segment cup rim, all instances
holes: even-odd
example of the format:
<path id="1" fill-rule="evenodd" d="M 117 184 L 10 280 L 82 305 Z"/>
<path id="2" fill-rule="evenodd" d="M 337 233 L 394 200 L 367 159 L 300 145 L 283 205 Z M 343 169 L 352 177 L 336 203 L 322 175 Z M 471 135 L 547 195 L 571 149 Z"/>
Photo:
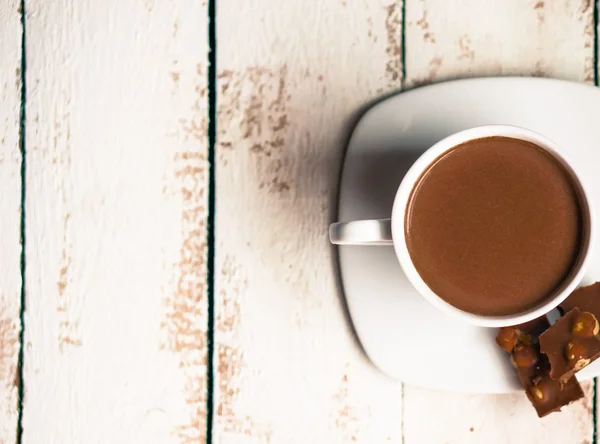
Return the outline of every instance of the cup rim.
<path id="1" fill-rule="evenodd" d="M 510 125 L 485 125 L 471 128 L 452 134 L 437 142 L 423 153 L 405 174 L 396 194 L 392 210 L 392 235 L 394 248 L 402 269 L 411 283 L 419 293 L 435 307 L 452 316 L 474 325 L 485 327 L 500 327 L 520 324 L 537 318 L 544 315 L 556 307 L 570 295 L 581 281 L 590 261 L 595 234 L 595 218 L 589 192 L 573 163 L 563 154 L 555 143 L 546 137 L 529 129 Z M 566 168 L 579 190 L 581 203 L 584 207 L 585 218 L 588 225 L 588 232 L 580 253 L 579 259 L 574 271 L 561 285 L 554 295 L 549 297 L 536 306 L 515 314 L 496 316 L 474 314 L 460 309 L 452 305 L 433 292 L 420 276 L 413 263 L 407 248 L 404 228 L 407 205 L 414 186 L 423 173 L 432 162 L 444 153 L 462 143 L 472 140 L 493 136 L 514 138 L 531 142 L 548 152 Z"/>

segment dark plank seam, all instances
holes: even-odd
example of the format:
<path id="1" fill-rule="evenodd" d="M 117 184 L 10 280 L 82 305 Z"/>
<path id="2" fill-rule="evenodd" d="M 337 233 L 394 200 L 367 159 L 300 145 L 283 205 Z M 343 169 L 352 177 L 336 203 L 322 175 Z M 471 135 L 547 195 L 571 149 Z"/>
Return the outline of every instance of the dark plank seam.
<path id="1" fill-rule="evenodd" d="M 599 84 L 598 58 L 599 55 L 598 52 L 598 36 L 599 14 L 599 4 L 598 0 L 594 1 L 594 12 L 593 16 L 594 24 L 594 83 L 597 87 Z"/>
<path id="2" fill-rule="evenodd" d="M 594 1 L 594 13 L 593 17 L 594 25 L 594 80 L 595 87 L 599 85 L 598 58 L 598 35 L 599 13 L 599 5 L 598 0 Z M 592 411 L 593 429 L 592 444 L 597 444 L 598 424 L 597 417 L 598 383 L 598 378 L 594 378 L 593 383 Z"/>
<path id="3" fill-rule="evenodd" d="M 402 3 L 402 22 L 400 25 L 400 44 L 402 45 L 401 58 L 400 62 L 402 66 L 402 77 L 400 80 L 400 89 L 404 89 L 406 85 L 406 4 L 409 0 L 400 0 Z M 402 435 L 402 444 L 406 443 L 405 442 L 404 431 L 404 391 L 405 387 L 403 382 L 402 385 L 402 394 L 401 398 L 402 406 L 400 407 L 402 414 L 400 421 L 400 428 Z"/>
<path id="4" fill-rule="evenodd" d="M 215 212 L 216 168 L 215 155 L 217 115 L 216 102 L 216 0 L 208 0 L 208 35 L 209 45 L 208 60 L 209 64 L 208 69 L 208 163 L 209 169 L 207 234 L 207 289 L 208 315 L 207 338 L 207 400 L 206 431 L 206 444 L 212 444 L 213 440 L 214 398 L 214 330 L 215 308 Z"/>
<path id="5" fill-rule="evenodd" d="M 597 442 L 597 410 L 596 406 L 597 400 L 597 378 L 593 378 L 593 392 L 592 403 L 593 429 L 592 444 L 596 444 Z"/>
<path id="6" fill-rule="evenodd" d="M 22 28 L 21 41 L 20 82 L 21 87 L 20 98 L 19 137 L 19 148 L 21 157 L 20 180 L 21 184 L 20 221 L 20 240 L 21 244 L 20 263 L 21 282 L 20 301 L 20 319 L 19 348 L 17 366 L 18 394 L 17 415 L 17 425 L 16 444 L 22 444 L 23 428 L 22 422 L 23 416 L 24 386 L 23 368 L 24 356 L 24 339 L 25 327 L 24 318 L 26 303 L 26 290 L 25 286 L 26 266 L 26 216 L 25 212 L 26 194 L 26 145 L 25 141 L 26 135 L 25 131 L 26 123 L 26 27 L 25 0 L 21 0 L 19 8 L 20 12 L 20 19 Z"/>
<path id="7" fill-rule="evenodd" d="M 406 4 L 408 0 L 399 0 L 402 2 L 401 11 L 401 37 L 400 35 L 401 43 L 401 89 L 404 89 L 406 80 Z"/>
<path id="8" fill-rule="evenodd" d="M 401 86 L 401 90 L 405 90 L 406 78 L 406 5 L 408 0 L 399 0 L 402 1 L 401 14 Z M 404 406 L 405 398 L 405 384 L 402 382 L 401 391 L 401 426 L 402 444 L 405 444 L 405 404 Z"/>
<path id="9" fill-rule="evenodd" d="M 401 385 L 401 427 L 402 441 L 401 439 L 402 444 L 405 444 L 405 408 L 404 404 L 405 398 L 405 385 L 403 382 Z"/>

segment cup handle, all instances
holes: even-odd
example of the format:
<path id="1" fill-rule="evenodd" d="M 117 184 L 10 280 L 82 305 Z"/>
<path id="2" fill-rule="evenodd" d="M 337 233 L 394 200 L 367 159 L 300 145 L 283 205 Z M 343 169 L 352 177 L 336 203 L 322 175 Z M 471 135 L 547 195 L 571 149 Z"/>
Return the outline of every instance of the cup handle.
<path id="1" fill-rule="evenodd" d="M 365 246 L 382 245 L 392 245 L 391 219 L 368 220 L 361 220 L 357 221 L 332 223 L 329 228 L 330 243 L 338 245 L 361 245 Z"/>

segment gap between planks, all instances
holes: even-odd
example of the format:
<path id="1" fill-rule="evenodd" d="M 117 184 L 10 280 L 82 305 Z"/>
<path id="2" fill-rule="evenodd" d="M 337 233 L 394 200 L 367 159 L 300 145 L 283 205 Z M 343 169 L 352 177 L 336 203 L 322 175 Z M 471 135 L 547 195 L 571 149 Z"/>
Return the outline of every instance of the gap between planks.
<path id="1" fill-rule="evenodd" d="M 209 42 L 208 57 L 208 146 L 208 204 L 207 227 L 207 293 L 208 315 L 207 338 L 207 374 L 206 381 L 207 387 L 206 444 L 213 444 L 214 393 L 214 360 L 215 338 L 214 329 L 215 309 L 215 221 L 216 201 L 215 197 L 216 187 L 216 164 L 215 157 L 217 114 L 217 76 L 216 72 L 217 66 L 216 21 L 216 0 L 208 0 L 208 38 Z"/>
<path id="2" fill-rule="evenodd" d="M 20 319 L 19 344 L 17 367 L 18 389 L 17 412 L 17 426 L 16 444 L 22 444 L 23 428 L 22 424 L 23 412 L 24 388 L 23 366 L 24 358 L 24 338 L 25 328 L 24 317 L 26 306 L 26 289 L 25 285 L 26 257 L 26 216 L 25 212 L 26 194 L 26 174 L 27 170 L 26 157 L 26 100 L 27 96 L 26 79 L 26 19 L 25 0 L 21 0 L 20 6 L 21 40 L 20 85 L 21 85 L 19 127 L 19 147 L 21 158 L 20 180 L 21 184 L 21 192 L 20 201 L 21 205 L 20 214 L 20 238 L 21 242 L 20 263 L 21 281 L 19 321 Z"/>

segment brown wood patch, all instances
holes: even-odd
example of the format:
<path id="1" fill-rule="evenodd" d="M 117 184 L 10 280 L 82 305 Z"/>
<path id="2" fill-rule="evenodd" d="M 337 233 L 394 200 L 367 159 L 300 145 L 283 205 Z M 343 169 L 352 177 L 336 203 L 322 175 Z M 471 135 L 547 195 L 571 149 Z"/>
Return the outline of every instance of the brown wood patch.
<path id="1" fill-rule="evenodd" d="M 180 151 L 174 154 L 175 169 L 174 174 L 178 188 L 176 192 L 180 200 L 182 208 L 180 223 L 182 242 L 179 253 L 179 259 L 175 266 L 176 278 L 175 291 L 167 298 L 165 318 L 161 326 L 167 334 L 167 341 L 164 348 L 176 353 L 179 357 L 179 365 L 185 376 L 185 400 L 192 412 L 189 421 L 179 426 L 176 431 L 180 444 L 206 442 L 206 407 L 207 329 L 205 316 L 206 296 L 206 254 L 207 250 L 206 237 L 206 209 L 207 159 L 206 155 L 208 115 L 206 108 L 207 98 L 207 88 L 203 85 L 206 74 L 202 67 L 197 66 L 197 83 L 191 117 L 180 121 L 184 139 L 197 141 L 197 150 Z M 178 73 L 176 78 L 172 75 L 174 82 L 180 78 Z"/>
<path id="2" fill-rule="evenodd" d="M 585 74 L 584 81 L 587 83 L 594 83 L 595 79 L 595 69 L 594 62 L 595 58 L 592 50 L 595 37 L 593 8 L 591 0 L 582 0 L 580 6 L 578 20 L 585 23 L 584 28 L 585 43 L 584 47 L 590 50 L 588 56 L 584 59 L 585 69 Z"/>
<path id="3" fill-rule="evenodd" d="M 247 285 L 247 281 L 243 278 L 241 269 L 230 256 L 226 256 L 220 268 L 218 281 L 222 284 L 218 294 L 218 309 L 216 313 L 216 356 L 217 384 L 215 388 L 216 410 L 216 419 L 221 425 L 223 432 L 254 437 L 260 442 L 267 444 L 271 442 L 273 431 L 270 427 L 259 424 L 249 415 L 239 415 L 236 410 L 236 403 L 239 399 L 242 384 L 243 372 L 247 370 L 242 350 L 237 346 L 238 342 L 240 323 L 240 299 Z"/>
<path id="4" fill-rule="evenodd" d="M 475 58 L 475 53 L 473 49 L 472 50 L 472 45 L 471 40 L 468 35 L 465 34 L 460 37 L 458 41 L 459 51 L 458 60 L 466 60 L 473 61 Z"/>
<path id="5" fill-rule="evenodd" d="M 333 403 L 335 406 L 333 417 L 335 421 L 335 426 L 341 430 L 348 441 L 354 442 L 358 440 L 360 422 L 355 408 L 351 404 L 349 398 L 349 388 L 350 384 L 348 375 L 344 374 L 340 383 L 338 390 L 333 397 Z"/>
<path id="6" fill-rule="evenodd" d="M 0 299 L 0 380 L 5 382 L 6 386 L 14 385 L 14 387 L 18 387 L 19 383 L 18 379 L 17 364 L 18 347 L 19 345 L 18 326 L 15 324 L 15 320 L 8 315 L 2 302 Z"/>
<path id="7" fill-rule="evenodd" d="M 73 320 L 70 311 L 72 304 L 72 298 L 76 296 L 68 291 L 68 287 L 72 260 L 70 236 L 71 216 L 69 209 L 71 205 L 71 184 L 68 173 L 71 169 L 71 151 L 70 140 L 71 136 L 70 125 L 70 115 L 67 113 L 62 116 L 62 120 L 56 120 L 53 128 L 52 159 L 52 165 L 60 165 L 67 174 L 61 174 L 56 183 L 57 193 L 60 197 L 60 201 L 62 216 L 62 243 L 59 264 L 59 271 L 56 284 L 58 294 L 56 308 L 58 324 L 58 334 L 57 341 L 59 350 L 63 352 L 68 347 L 82 345 L 78 333 L 78 320 Z"/>
<path id="8" fill-rule="evenodd" d="M 430 60 L 429 65 L 429 71 L 427 75 L 423 77 L 417 78 L 414 79 L 413 84 L 415 86 L 419 86 L 428 84 L 436 80 L 438 73 L 443 62 L 443 57 L 435 57 Z"/>
<path id="9" fill-rule="evenodd" d="M 387 6 L 386 19 L 385 25 L 387 37 L 386 54 L 388 58 L 385 72 L 388 79 L 388 87 L 394 89 L 399 87 L 402 75 L 402 62 L 401 58 L 402 48 L 401 34 L 402 18 L 402 11 L 401 2 L 396 2 Z"/>
<path id="10" fill-rule="evenodd" d="M 217 148 L 217 153 L 220 165 L 227 166 L 232 160 L 233 152 L 239 149 L 239 144 L 234 144 L 235 139 L 245 141 L 244 146 L 248 146 L 249 154 L 255 158 L 255 175 L 258 188 L 271 193 L 282 193 L 289 192 L 293 186 L 292 178 L 283 171 L 286 165 L 284 154 L 286 144 L 285 133 L 289 124 L 287 108 L 291 97 L 288 92 L 287 79 L 288 67 L 284 65 L 276 71 L 261 67 L 250 67 L 243 72 L 223 71 L 218 74 L 218 86 L 220 93 L 217 117 L 220 127 Z M 230 129 L 234 126 L 239 127 L 239 133 Z"/>
<path id="11" fill-rule="evenodd" d="M 424 43 L 428 43 L 435 44 L 436 40 L 434 33 L 430 30 L 430 24 L 428 20 L 428 12 L 426 7 L 424 7 L 422 17 L 416 21 L 416 25 L 422 30 L 422 37 Z M 424 0 L 421 1 L 425 4 Z"/>

